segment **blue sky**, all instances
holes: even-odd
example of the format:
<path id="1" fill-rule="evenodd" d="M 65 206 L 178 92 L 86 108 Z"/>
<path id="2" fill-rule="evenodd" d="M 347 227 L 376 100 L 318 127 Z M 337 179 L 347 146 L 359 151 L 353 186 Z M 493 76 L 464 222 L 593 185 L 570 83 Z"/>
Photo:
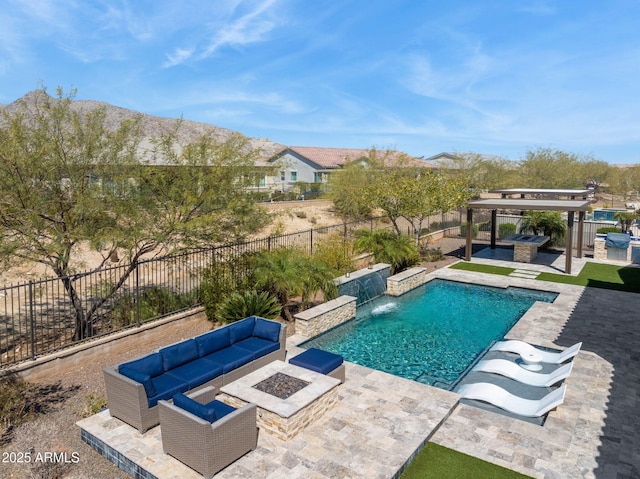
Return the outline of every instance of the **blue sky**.
<path id="1" fill-rule="evenodd" d="M 150 114 L 205 122 L 288 145 L 363 148 L 396 148 L 412 155 L 429 157 L 440 152 L 493 154 L 517 161 L 529 150 L 548 146 L 614 163 L 640 163 L 640 3 L 636 0 L 461 0 L 446 2 L 439 0 L 102 0 L 2 0 L 0 11 L 0 103 L 9 103 L 44 84 L 52 93 L 57 86 L 78 88 L 77 98 L 102 101 Z"/>

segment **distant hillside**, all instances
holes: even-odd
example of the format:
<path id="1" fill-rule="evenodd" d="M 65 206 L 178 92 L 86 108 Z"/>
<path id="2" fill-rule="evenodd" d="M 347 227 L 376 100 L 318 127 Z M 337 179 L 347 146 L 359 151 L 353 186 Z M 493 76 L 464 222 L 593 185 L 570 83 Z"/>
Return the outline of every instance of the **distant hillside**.
<path id="1" fill-rule="evenodd" d="M 145 139 L 156 137 L 163 132 L 171 131 L 175 126 L 177 119 L 154 116 L 111 105 L 104 102 L 89 100 L 77 100 L 72 102 L 72 108 L 79 112 L 88 112 L 100 107 L 104 107 L 106 111 L 106 125 L 110 128 L 116 128 L 123 120 L 141 116 L 141 132 Z M 223 141 L 237 132 L 210 124 L 186 120 L 182 120 L 182 124 L 179 133 L 179 142 L 187 143 L 205 134 L 210 134 L 215 138 Z M 44 95 L 48 95 L 42 90 L 34 90 L 9 105 L 0 105 L 0 111 L 14 112 L 19 108 L 21 103 L 26 104 L 29 109 L 35 108 L 38 103 L 42 103 Z M 260 151 L 260 158 L 264 160 L 283 150 L 287 146 L 264 139 L 249 138 L 250 146 Z M 148 144 L 148 140 L 142 142 Z"/>

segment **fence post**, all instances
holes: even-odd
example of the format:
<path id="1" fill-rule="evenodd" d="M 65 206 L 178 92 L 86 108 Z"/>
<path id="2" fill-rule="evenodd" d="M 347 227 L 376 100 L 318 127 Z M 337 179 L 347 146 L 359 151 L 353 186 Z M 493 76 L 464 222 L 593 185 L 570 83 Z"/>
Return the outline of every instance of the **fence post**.
<path id="1" fill-rule="evenodd" d="M 34 284 L 31 279 L 28 286 L 29 306 L 29 317 L 31 328 L 31 336 L 30 340 L 31 344 L 31 358 L 35 359 L 36 354 L 35 347 L 35 327 L 34 304 L 34 294 L 33 290 Z"/>
<path id="2" fill-rule="evenodd" d="M 309 251 L 309 254 L 312 255 L 313 253 L 313 228 L 311 228 L 310 231 Z"/>
<path id="3" fill-rule="evenodd" d="M 136 316 L 136 325 L 139 327 L 141 324 L 140 315 L 141 317 L 140 310 L 140 301 L 139 278 L 139 262 L 136 262 L 135 273 L 135 294 L 136 308 L 135 312 Z"/>

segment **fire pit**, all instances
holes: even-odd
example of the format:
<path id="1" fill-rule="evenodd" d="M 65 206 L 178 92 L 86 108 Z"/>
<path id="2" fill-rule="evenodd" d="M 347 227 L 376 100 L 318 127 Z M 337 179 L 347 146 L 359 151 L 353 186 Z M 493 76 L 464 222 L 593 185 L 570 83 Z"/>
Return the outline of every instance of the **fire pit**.
<path id="1" fill-rule="evenodd" d="M 281 399 L 286 399 L 308 385 L 310 383 L 283 373 L 277 373 L 272 376 L 262 381 L 254 386 L 253 387 L 261 391 L 275 396 Z"/>
<path id="2" fill-rule="evenodd" d="M 247 403 L 255 403 L 258 408 L 257 426 L 263 431 L 274 435 L 283 440 L 289 440 L 333 406 L 337 400 L 337 387 L 340 383 L 339 379 L 328 376 L 281 361 L 275 361 L 221 388 L 221 395 L 217 398 L 234 407 L 241 407 Z"/>

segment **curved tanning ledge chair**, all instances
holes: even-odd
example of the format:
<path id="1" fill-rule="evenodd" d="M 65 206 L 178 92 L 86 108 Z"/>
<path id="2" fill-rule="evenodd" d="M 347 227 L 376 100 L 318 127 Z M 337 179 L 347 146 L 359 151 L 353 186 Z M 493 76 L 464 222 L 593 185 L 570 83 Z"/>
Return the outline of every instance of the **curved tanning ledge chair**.
<path id="1" fill-rule="evenodd" d="M 549 374 L 533 372 L 525 369 L 513 362 L 505 359 L 490 359 L 479 361 L 472 371 L 493 373 L 498 374 L 528 385 L 540 387 L 549 387 L 566 378 L 570 375 L 574 363 L 569 363 L 559 367 Z"/>
<path id="2" fill-rule="evenodd" d="M 527 417 L 540 417 L 556 407 L 563 403 L 567 385 L 563 385 L 559 388 L 551 392 L 544 397 L 538 400 L 526 399 L 512 394 L 500 387 L 489 383 L 472 383 L 463 385 L 458 391 L 462 398 L 480 400 L 488 403 L 515 414 Z"/>
<path id="3" fill-rule="evenodd" d="M 534 353 L 540 356 L 542 362 L 556 364 L 560 364 L 577 355 L 582 345 L 582 342 L 577 343 L 563 351 L 555 352 L 546 351 L 535 347 L 530 344 L 523 341 L 515 340 L 498 341 L 489 349 L 492 351 L 500 351 L 511 352 L 523 355 Z"/>

